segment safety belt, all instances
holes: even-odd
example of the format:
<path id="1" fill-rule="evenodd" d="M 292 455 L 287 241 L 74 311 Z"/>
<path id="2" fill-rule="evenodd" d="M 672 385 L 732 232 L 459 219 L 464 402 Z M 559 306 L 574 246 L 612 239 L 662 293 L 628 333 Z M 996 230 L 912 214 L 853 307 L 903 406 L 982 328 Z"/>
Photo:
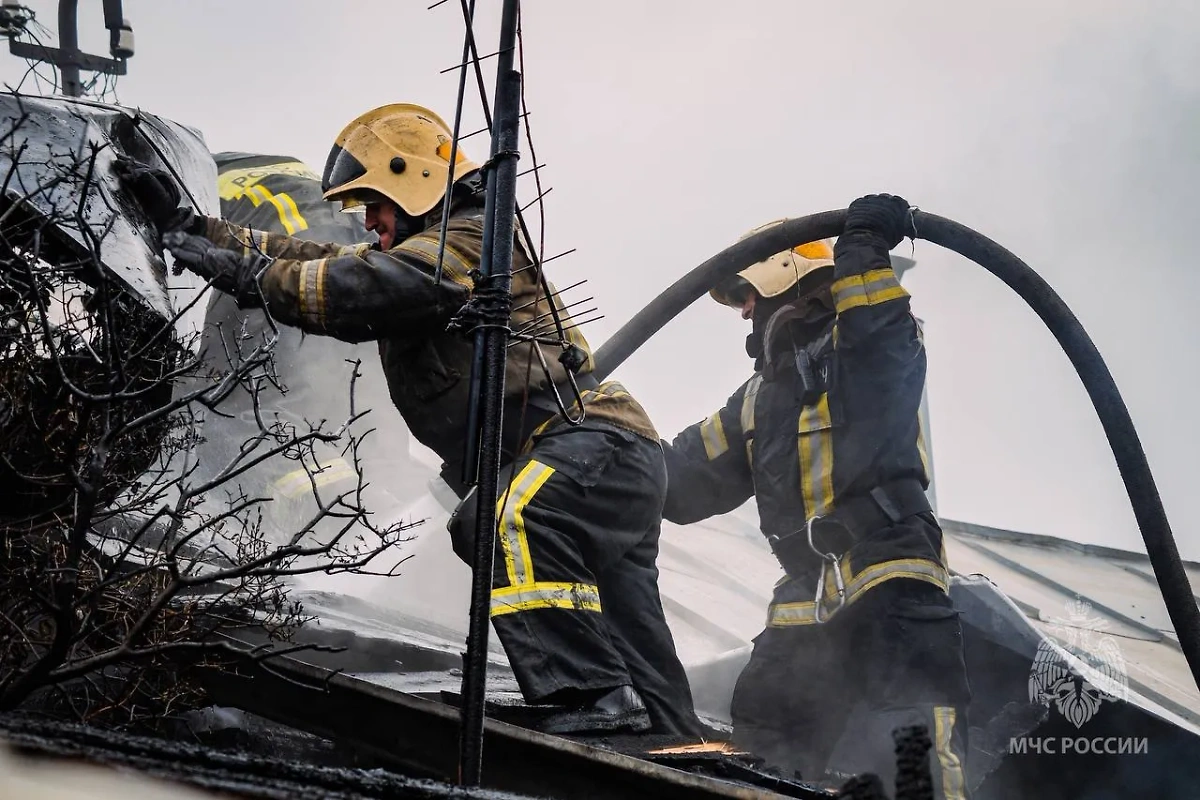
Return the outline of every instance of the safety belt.
<path id="1" fill-rule="evenodd" d="M 887 528 L 913 516 L 928 512 L 932 509 L 921 482 L 913 477 L 884 483 L 873 488 L 869 493 L 839 498 L 836 507 L 828 514 L 813 520 L 811 527 L 813 540 L 810 545 L 808 526 L 789 533 L 769 536 L 768 541 L 781 566 L 791 575 L 798 576 L 811 569 L 814 554 L 831 553 L 840 558 L 856 543 L 872 533 Z"/>
<path id="2" fill-rule="evenodd" d="M 830 516 L 857 537 L 900 522 L 912 516 L 928 512 L 932 509 L 921 482 L 914 477 L 890 482 L 877 486 L 866 495 L 859 495 L 840 500 Z"/>

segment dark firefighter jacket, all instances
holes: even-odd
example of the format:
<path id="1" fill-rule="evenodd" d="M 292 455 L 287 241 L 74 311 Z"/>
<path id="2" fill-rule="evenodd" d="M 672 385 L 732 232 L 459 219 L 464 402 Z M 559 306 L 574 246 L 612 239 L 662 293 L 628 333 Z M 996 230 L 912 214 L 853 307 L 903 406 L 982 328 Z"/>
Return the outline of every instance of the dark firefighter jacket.
<path id="1" fill-rule="evenodd" d="M 791 578 L 778 588 L 768 625 L 806 624 L 837 610 L 837 569 L 848 605 L 883 581 L 904 576 L 948 587 L 940 534 L 931 514 L 927 524 L 896 526 L 880 513 L 881 524 L 862 526 L 862 514 L 835 526 L 840 507 L 856 510 L 878 506 L 870 493 L 879 486 L 907 490 L 907 507 L 924 505 L 923 491 L 928 485 L 926 456 L 919 414 L 927 359 L 907 291 L 901 287 L 884 250 L 855 246 L 838 255 L 832 292 L 833 313 L 825 312 L 823 334 L 796 342 L 790 318 L 800 316 L 795 304 L 782 307 L 767 324 L 759 370 L 711 417 L 682 431 L 666 449 L 670 486 L 664 517 L 682 525 L 735 509 L 752 495 L 756 498 L 762 528 Z M 819 383 L 804 397 L 794 365 L 802 350 L 811 357 Z M 813 527 L 815 546 L 842 558 L 837 568 L 807 544 L 807 521 L 819 517 Z M 823 572 L 825 605 L 818 609 L 813 600 Z"/>
<path id="2" fill-rule="evenodd" d="M 299 161 L 290 157 L 228 152 L 215 154 L 222 218 L 275 236 L 285 234 L 345 245 L 371 242 L 374 237 L 361 225 L 361 215 L 341 213 L 335 204 L 322 200 L 320 177 Z M 284 327 L 279 330 L 279 340 L 274 352 L 275 366 L 288 392 L 274 394 L 267 400 L 273 411 L 283 412 L 299 423 L 305 418 L 334 420 L 346 415 L 346 393 L 329 391 L 327 385 L 330 368 L 339 369 L 346 359 L 363 358 L 368 345 L 360 347 L 325 337 L 307 337 L 301 331 Z M 233 296 L 213 291 L 208 310 L 205 336 L 223 338 L 223 344 L 206 343 L 209 353 L 237 352 L 238 340 L 266 338 L 271 330 L 265 313 L 258 309 L 239 309 Z M 250 393 L 233 395 L 237 402 L 236 413 L 244 414 L 247 423 L 257 428 Z"/>
<path id="3" fill-rule="evenodd" d="M 367 243 L 375 238 L 363 228 L 361 215 L 341 213 L 336 204 L 322 200 L 321 177 L 293 157 L 223 151 L 213 156 L 217 166 L 221 216 L 234 223 L 275 235 L 298 235 L 310 239 L 345 245 Z M 348 414 L 347 392 L 329 390 L 330 374 L 347 375 L 347 361 L 371 359 L 370 344 L 349 344 L 330 337 L 307 337 L 301 329 L 279 327 L 273 362 L 286 392 L 277 391 L 270 383 L 254 393 L 237 389 L 222 408 L 232 416 L 215 423 L 205 444 L 217 452 L 206 462 L 215 469 L 233 455 L 228 451 L 259 432 L 255 409 L 260 405 L 304 428 L 304 420 L 341 420 Z M 206 351 L 220 359 L 222 353 L 238 352 L 247 340 L 256 342 L 272 334 L 266 313 L 260 309 L 239 309 L 232 295 L 213 291 L 204 332 Z M 406 427 L 376 423 L 381 430 L 365 440 L 358 456 L 398 479 L 409 469 Z M 255 468 L 251 473 L 271 482 L 270 490 L 278 499 L 310 499 L 311 483 L 307 469 L 286 460 L 272 460 Z M 359 475 L 339 453 L 317 446 L 322 469 L 317 482 L 324 486 L 340 481 L 352 488 Z M 360 396 L 375 396 L 380 375 L 364 369 L 356 384 Z"/>
<path id="4" fill-rule="evenodd" d="M 253 245 L 275 260 L 262 276 L 262 289 L 272 315 L 281 322 L 350 342 L 376 340 L 391 396 L 415 437 L 438 454 L 449 466 L 460 462 L 463 452 L 473 345 L 471 338 L 446 333 L 447 322 L 473 294 L 471 271 L 479 266 L 482 248 L 483 208 L 468 204 L 455 209 L 449 222 L 440 284 L 433 284 L 439 244 L 438 223 L 383 253 L 375 244 L 344 245 L 319 243 L 242 228 L 218 219 L 207 219 L 206 236 L 218 246 L 245 252 Z M 550 384 L 531 343 L 522 342 L 509 347 L 506 380 L 505 442 L 511 455 L 534 434 L 562 418 L 527 408 L 526 425 L 517 432 L 526 384 L 544 408 Z M 612 424 L 658 442 L 658 435 L 644 410 L 619 383 L 608 382 L 582 392 L 588 419 Z M 513 248 L 512 329 L 549 327 L 549 304 L 531 269 L 521 269 L 532 262 L 519 246 Z M 568 405 L 572 402 L 565 371 L 552 351 L 544 356 L 550 373 Z M 579 374 L 586 375 L 592 367 L 587 343 L 577 330 L 568 330 L 566 335 L 589 355 Z"/>

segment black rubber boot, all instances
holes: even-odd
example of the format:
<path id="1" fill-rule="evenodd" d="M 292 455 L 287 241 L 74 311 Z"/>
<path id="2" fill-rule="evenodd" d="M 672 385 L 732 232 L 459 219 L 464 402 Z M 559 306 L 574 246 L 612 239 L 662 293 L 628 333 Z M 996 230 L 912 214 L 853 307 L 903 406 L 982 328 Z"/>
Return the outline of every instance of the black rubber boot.
<path id="1" fill-rule="evenodd" d="M 632 686 L 626 685 L 605 692 L 586 705 L 554 714 L 542 720 L 538 726 L 543 732 L 555 734 L 580 734 L 621 731 L 637 733 L 649 730 L 651 723 L 647 710 L 640 696 Z"/>

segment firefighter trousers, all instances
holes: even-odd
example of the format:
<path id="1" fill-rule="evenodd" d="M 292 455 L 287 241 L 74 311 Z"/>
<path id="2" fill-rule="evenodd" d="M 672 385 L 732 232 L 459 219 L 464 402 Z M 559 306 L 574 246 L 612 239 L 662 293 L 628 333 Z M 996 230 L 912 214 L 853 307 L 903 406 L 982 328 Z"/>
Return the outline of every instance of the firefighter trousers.
<path id="1" fill-rule="evenodd" d="M 935 797 L 941 800 L 963 800 L 968 796 L 965 778 L 968 689 L 960 622 L 947 594 L 939 586 L 900 577 L 881 584 L 825 622 L 766 628 L 755 640 L 751 658 L 736 683 L 731 709 L 735 742 L 778 767 L 798 771 L 804 779 L 840 781 L 851 775 L 874 773 L 881 778 L 890 795 L 896 782 L 896 745 L 891 734 L 898 728 L 923 724 L 932 742 L 929 759 Z M 793 602 L 804 598 L 790 598 L 787 582 L 776 591 L 777 602 Z"/>
<path id="2" fill-rule="evenodd" d="M 490 616 L 527 703 L 569 704 L 604 689 L 633 684 L 647 706 L 654 732 L 692 734 L 698 731 L 689 685 L 665 619 L 658 588 L 658 544 L 667 473 L 659 444 L 606 423 L 587 422 L 577 427 L 564 426 L 538 438 L 533 447 L 501 472 L 497 510 L 498 529 Z M 470 564 L 473 547 L 465 520 L 456 533 L 455 551 Z"/>

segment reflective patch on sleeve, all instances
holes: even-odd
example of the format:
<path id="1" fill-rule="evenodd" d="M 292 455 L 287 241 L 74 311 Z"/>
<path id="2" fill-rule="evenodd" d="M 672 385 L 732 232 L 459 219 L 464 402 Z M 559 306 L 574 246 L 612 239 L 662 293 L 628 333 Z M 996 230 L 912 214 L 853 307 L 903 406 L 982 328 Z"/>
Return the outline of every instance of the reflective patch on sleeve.
<path id="1" fill-rule="evenodd" d="M 315 298 L 315 286 L 310 287 L 310 272 L 311 280 L 315 283 L 315 269 L 311 269 L 311 262 L 301 262 L 299 267 L 298 284 L 298 300 L 300 315 L 304 317 L 310 317 L 310 298 Z"/>
<path id="2" fill-rule="evenodd" d="M 708 460 L 712 461 L 718 458 L 728 450 L 728 443 L 719 411 L 702 422 L 699 430 Z"/>
<path id="3" fill-rule="evenodd" d="M 474 288 L 474 284 L 468 274 L 474 267 L 466 257 L 448 241 L 445 246 L 442 263 L 444 275 L 454 282 L 470 290 Z M 412 254 L 432 267 L 436 267 L 439 247 L 439 239 L 422 234 L 408 239 L 394 249 Z"/>
<path id="4" fill-rule="evenodd" d="M 327 272 L 328 258 L 323 258 L 317 264 L 316 293 L 316 298 L 318 318 L 318 323 L 322 328 L 326 328 L 326 301 L 325 292 Z"/>
<path id="5" fill-rule="evenodd" d="M 240 245 L 243 258 L 247 258 L 254 254 L 256 249 L 265 251 L 265 247 L 267 239 L 265 234 L 260 233 L 260 243 L 255 242 L 254 233 L 251 229 L 241 229 L 242 235 L 235 239 L 236 243 Z"/>
<path id="6" fill-rule="evenodd" d="M 300 314 L 308 323 L 325 328 L 326 323 L 325 302 L 325 286 L 328 258 L 315 261 L 300 262 L 298 282 L 298 294 Z"/>
<path id="7" fill-rule="evenodd" d="M 831 288 L 837 313 L 841 314 L 855 307 L 878 305 L 892 300 L 908 297 L 909 293 L 903 288 L 891 267 L 871 270 L 861 275 L 852 275 L 835 281 Z"/>

